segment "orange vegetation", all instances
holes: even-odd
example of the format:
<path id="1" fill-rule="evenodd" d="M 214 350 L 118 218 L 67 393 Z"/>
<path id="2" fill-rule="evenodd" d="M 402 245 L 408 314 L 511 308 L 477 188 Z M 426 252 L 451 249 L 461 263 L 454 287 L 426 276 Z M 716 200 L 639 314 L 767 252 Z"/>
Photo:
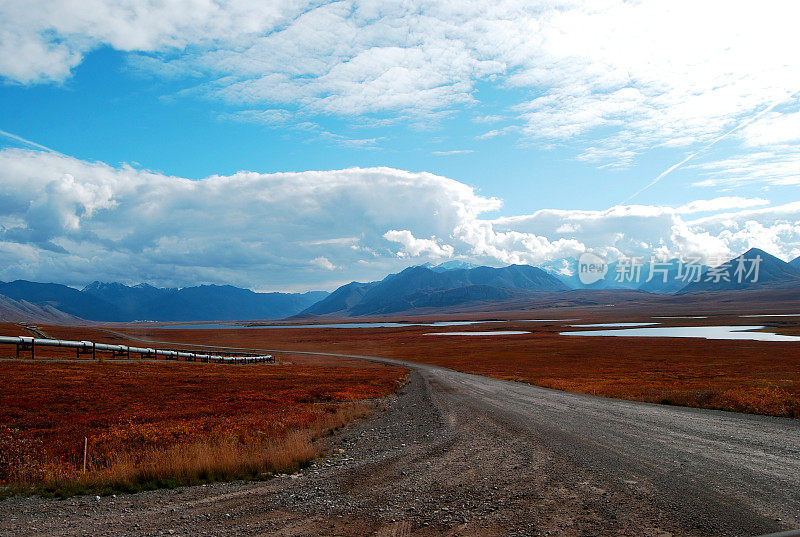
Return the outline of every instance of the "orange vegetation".
<path id="1" fill-rule="evenodd" d="M 0 479 L 15 486 L 34 485 L 62 492 L 67 485 L 87 489 L 128 489 L 226 477 L 253 476 L 293 469 L 319 454 L 320 447 L 313 439 L 367 412 L 369 407 L 361 401 L 390 393 L 404 376 L 403 369 L 347 360 L 323 360 L 315 357 L 291 356 L 290 363 L 246 365 L 184 363 L 60 361 L 0 361 Z M 87 474 L 82 474 L 84 438 L 88 438 Z M 5 348 L 2 355 L 14 354 Z"/>
<path id="2" fill-rule="evenodd" d="M 570 323 L 552 322 L 529 323 L 519 321 L 501 325 L 488 324 L 436 329 L 421 327 L 340 329 L 277 329 L 205 330 L 127 329 L 126 333 L 142 338 L 212 344 L 233 340 L 244 346 L 272 349 L 322 351 L 382 356 L 423 362 L 497 378 L 517 380 L 551 388 L 626 399 L 800 418 L 800 345 L 789 342 L 732 341 L 668 338 L 574 337 L 558 335 Z M 503 336 L 427 336 L 425 332 L 455 330 L 528 330 L 531 334 Z M 703 320 L 659 319 L 663 324 L 757 324 L 731 315 L 721 315 Z M 798 318 L 769 320 L 787 333 L 797 330 Z M 582 322 L 609 322 L 607 318 L 580 311 Z M 636 317 L 611 319 L 615 321 L 639 321 L 642 315 Z"/>

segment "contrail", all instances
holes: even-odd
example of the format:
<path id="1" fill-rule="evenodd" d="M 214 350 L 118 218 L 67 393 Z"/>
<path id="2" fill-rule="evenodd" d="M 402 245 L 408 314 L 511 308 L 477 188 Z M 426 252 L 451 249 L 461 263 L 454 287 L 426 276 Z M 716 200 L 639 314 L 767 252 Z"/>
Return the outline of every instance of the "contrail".
<path id="1" fill-rule="evenodd" d="M 790 100 L 797 96 L 800 92 L 793 94 L 786 99 L 776 101 L 760 112 L 731 129 L 709 143 L 705 146 L 691 154 L 679 162 L 673 165 L 659 175 L 648 184 L 643 187 L 621 203 L 622 204 L 627 203 L 640 194 L 653 186 L 666 176 L 686 163 L 698 155 L 704 152 L 733 133 L 743 128 L 757 120 L 774 109 L 778 105 Z"/>
<path id="2" fill-rule="evenodd" d="M 0 134 L 9 138 L 30 146 L 50 152 L 60 154 L 59 152 L 50 148 L 37 143 L 26 139 L 12 133 L 0 130 Z"/>

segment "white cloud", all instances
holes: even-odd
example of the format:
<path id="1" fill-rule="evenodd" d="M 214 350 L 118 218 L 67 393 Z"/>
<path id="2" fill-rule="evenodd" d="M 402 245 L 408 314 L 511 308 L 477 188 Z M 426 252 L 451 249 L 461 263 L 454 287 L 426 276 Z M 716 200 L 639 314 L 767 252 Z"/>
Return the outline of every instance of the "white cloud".
<path id="1" fill-rule="evenodd" d="M 431 154 L 437 156 L 451 156 L 465 154 L 473 153 L 473 150 L 451 150 L 447 151 L 432 151 Z"/>
<path id="2" fill-rule="evenodd" d="M 718 160 L 695 165 L 687 167 L 697 171 L 699 176 L 704 178 L 694 182 L 694 186 L 732 188 L 753 184 L 765 186 L 793 186 L 800 185 L 800 147 L 778 146 L 774 150 L 745 153 Z"/>
<path id="3" fill-rule="evenodd" d="M 280 109 L 267 109 L 265 110 L 243 110 L 232 113 L 221 114 L 219 119 L 227 119 L 244 122 L 278 126 L 283 125 L 294 119 L 295 115 L 288 110 Z"/>
<path id="4" fill-rule="evenodd" d="M 795 143 L 800 141 L 800 111 L 782 113 L 774 112 L 757 121 L 752 123 L 743 129 L 742 136 L 745 140 L 746 144 L 750 146 L 770 146 L 778 144 Z"/>
<path id="5" fill-rule="evenodd" d="M 83 161 L 55 153 L 14 149 L 0 150 L 0 280 L 20 278 L 86 283 L 94 279 L 127 280 L 137 277 L 157 284 L 180 285 L 203 282 L 223 282 L 260 288 L 279 286 L 301 280 L 312 284 L 317 278 L 309 271 L 324 258 L 336 267 L 347 267 L 358 278 L 357 261 L 366 260 L 372 263 L 360 273 L 394 270 L 401 264 L 382 235 L 391 229 L 411 229 L 420 236 L 448 237 L 460 222 L 499 207 L 499 200 L 477 195 L 471 187 L 445 177 L 385 168 L 266 174 L 242 172 L 229 176 L 213 176 L 196 181 L 136 169 Z"/>
<path id="6" fill-rule="evenodd" d="M 416 238 L 409 230 L 395 230 L 394 229 L 386 232 L 383 236 L 386 240 L 399 243 L 404 247 L 397 255 L 400 257 L 418 257 L 422 255 L 426 255 L 435 258 L 448 258 L 453 256 L 454 248 L 447 244 L 442 244 L 434 237 L 427 239 Z"/>
<path id="7" fill-rule="evenodd" d="M 685 214 L 700 212 L 715 212 L 733 209 L 740 209 L 768 205 L 771 203 L 767 200 L 762 198 L 747 198 L 732 196 L 720 197 L 709 200 L 696 200 L 677 208 L 674 212 Z"/>
<path id="8" fill-rule="evenodd" d="M 632 165 L 633 161 L 637 155 L 635 151 L 619 148 L 606 148 L 590 146 L 577 156 L 577 160 L 598 164 L 600 168 L 626 168 Z"/>
<path id="9" fill-rule="evenodd" d="M 498 136 L 506 134 L 510 132 L 510 129 L 493 129 L 477 136 L 476 139 L 489 139 L 494 138 Z"/>
<path id="10" fill-rule="evenodd" d="M 499 122 L 505 119 L 504 117 L 499 115 L 493 114 L 489 114 L 485 115 L 472 117 L 472 121 L 476 123 L 494 123 Z"/>
<path id="11" fill-rule="evenodd" d="M 103 45 L 124 51 L 140 51 L 178 53 L 188 47 L 207 47 L 222 38 L 231 46 L 286 24 L 310 6 L 310 2 L 253 3 L 245 0 L 226 0 L 217 2 L 170 0 L 155 2 L 144 0 L 88 0 L 78 3 L 67 0 L 6 0 L 0 4 L 0 74 L 18 83 L 63 82 L 89 51 Z"/>
<path id="12" fill-rule="evenodd" d="M 311 259 L 310 264 L 322 269 L 327 270 L 336 270 L 337 268 L 341 268 L 333 264 L 330 260 L 323 256 Z"/>
<path id="13" fill-rule="evenodd" d="M 482 139 L 512 132 L 544 144 L 559 142 L 582 145 L 581 158 L 598 165 L 628 166 L 640 152 L 656 147 L 673 148 L 705 144 L 766 107 L 784 101 L 797 104 L 796 82 L 800 77 L 800 61 L 793 47 L 800 6 L 791 0 L 776 0 L 760 3 L 680 0 L 575 2 L 571 0 L 531 2 L 520 0 L 468 4 L 448 2 L 367 3 L 348 0 L 320 5 L 308 2 L 255 3 L 242 0 L 195 1 L 93 0 L 78 5 L 67 0 L 8 0 L 0 4 L 0 76 L 22 84 L 65 81 L 90 50 L 104 45 L 130 52 L 130 64 L 168 78 L 181 73 L 201 80 L 191 93 L 220 98 L 249 108 L 238 117 L 274 123 L 276 110 L 290 108 L 308 116 L 333 113 L 360 122 L 402 120 L 425 125 L 466 107 L 475 122 L 494 122 L 504 117 L 515 124 L 483 134 Z M 741 139 L 755 145 L 797 142 L 797 113 L 776 111 L 745 129 Z M 488 114 L 479 101 L 478 85 L 501 89 L 512 105 Z M 590 140 L 602 131 L 603 146 Z M 368 117 L 375 112 L 389 117 L 380 120 Z"/>
<path id="14" fill-rule="evenodd" d="M 500 200 L 479 195 L 467 185 L 445 177 L 388 168 L 376 168 L 265 174 L 245 172 L 193 181 L 125 166 L 115 167 L 42 151 L 7 149 L 0 153 L 0 281 L 19 278 L 81 285 L 93 280 L 147 281 L 159 285 L 226 283 L 260 289 L 312 288 L 337 284 L 330 275 L 347 275 L 342 279 L 371 280 L 401 269 L 412 260 L 460 258 L 491 265 L 519 263 L 560 265 L 563 259 L 591 250 L 608 255 L 696 255 L 713 258 L 735 254 L 757 245 L 788 260 L 800 253 L 800 202 L 768 207 L 762 199 L 730 196 L 692 202 L 679 207 L 635 205 L 613 207 L 602 211 L 542 209 L 531 214 L 487 220 L 484 215 L 500 208 Z"/>

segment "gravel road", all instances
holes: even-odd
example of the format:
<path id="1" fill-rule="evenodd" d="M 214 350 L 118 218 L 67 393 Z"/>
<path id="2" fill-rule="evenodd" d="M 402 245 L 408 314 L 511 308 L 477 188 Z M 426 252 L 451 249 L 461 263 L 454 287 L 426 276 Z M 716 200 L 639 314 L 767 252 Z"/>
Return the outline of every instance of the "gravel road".
<path id="1" fill-rule="evenodd" d="M 411 368 L 409 383 L 369 419 L 348 428 L 334 439 L 330 454 L 301 473 L 264 482 L 237 482 L 102 498 L 82 497 L 61 501 L 36 498 L 13 498 L 0 502 L 0 535 L 278 535 L 477 536 L 510 535 L 628 535 L 662 537 L 680 535 L 748 536 L 800 527 L 800 421 L 639 403 L 566 393 L 429 366 L 386 359 L 373 359 Z"/>

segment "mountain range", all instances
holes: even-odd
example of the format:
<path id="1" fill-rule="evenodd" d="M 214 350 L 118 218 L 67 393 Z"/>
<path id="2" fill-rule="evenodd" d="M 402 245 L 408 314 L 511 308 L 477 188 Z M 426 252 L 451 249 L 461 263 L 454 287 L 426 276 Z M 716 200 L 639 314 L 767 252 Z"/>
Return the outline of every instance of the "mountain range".
<path id="1" fill-rule="evenodd" d="M 278 319 L 293 315 L 327 296 L 328 292 L 316 291 L 304 293 L 259 293 L 231 286 L 206 285 L 182 288 L 158 288 L 145 284 L 130 286 L 119 283 L 94 282 L 79 290 L 63 285 L 52 283 L 41 283 L 18 280 L 10 283 L 0 282 L 0 295 L 10 300 L 44 308 L 42 317 L 54 316 L 55 312 L 88 320 L 113 322 L 140 320 L 169 321 L 215 321 L 265 319 Z M 19 310 L 18 305 L 9 303 L 6 316 L 0 313 L 2 319 L 24 320 L 20 314 L 12 312 Z"/>
<path id="2" fill-rule="evenodd" d="M 538 292 L 565 291 L 569 289 L 567 285 L 542 269 L 526 265 L 512 265 L 504 268 L 483 267 L 443 269 L 439 267 L 417 266 L 410 267 L 397 274 L 393 274 L 380 281 L 365 283 L 353 282 L 339 288 L 324 299 L 303 311 L 300 315 L 326 315 L 349 316 L 389 314 L 419 308 L 442 308 L 472 302 L 505 300 L 529 296 Z"/>
<path id="3" fill-rule="evenodd" d="M 697 266 L 698 277 L 687 280 L 677 259 L 653 268 L 653 278 L 649 278 L 650 264 L 643 264 L 637 281 L 617 281 L 617 263 L 611 263 L 604 278 L 592 285 L 582 286 L 576 276 L 558 277 L 554 272 L 527 265 L 512 265 L 501 268 L 477 266 L 461 261 L 413 266 L 376 282 L 350 282 L 330 293 L 319 291 L 303 293 L 259 293 L 231 286 L 207 285 L 182 288 L 159 288 L 144 284 L 129 286 L 119 283 L 93 282 L 81 290 L 54 283 L 40 283 L 21 280 L 0 284 L 0 320 L 55 322 L 73 323 L 82 319 L 97 321 L 215 321 L 280 319 L 294 316 L 307 317 L 323 316 L 342 317 L 387 315 L 413 311 L 446 312 L 455 306 L 480 308 L 507 302 L 535 304 L 543 300 L 568 302 L 574 299 L 591 300 L 577 292 L 600 291 L 613 293 L 632 292 L 645 298 L 650 293 L 680 296 L 753 290 L 800 290 L 800 258 L 787 263 L 761 250 L 754 248 L 717 267 Z M 757 259 L 759 266 L 755 270 L 751 263 Z"/>
<path id="4" fill-rule="evenodd" d="M 676 293 L 686 286 L 688 281 L 684 278 L 686 265 L 677 259 L 673 259 L 651 265 L 649 261 L 640 260 L 637 268 L 622 265 L 616 261 L 609 263 L 605 276 L 596 282 L 586 285 L 580 281 L 578 273 L 578 259 L 573 259 L 570 264 L 574 272 L 570 275 L 561 274 L 553 270 L 552 273 L 573 289 L 611 290 L 616 289 L 639 290 L 657 294 L 671 294 Z M 708 266 L 698 265 L 695 270 L 700 274 L 706 273 Z"/>
<path id="5" fill-rule="evenodd" d="M 752 248 L 746 252 L 717 267 L 707 269 L 699 281 L 690 283 L 678 291 L 679 295 L 694 293 L 732 291 L 755 289 L 791 289 L 800 288 L 800 264 L 797 259 L 788 263 L 762 250 L 756 248 Z"/>

